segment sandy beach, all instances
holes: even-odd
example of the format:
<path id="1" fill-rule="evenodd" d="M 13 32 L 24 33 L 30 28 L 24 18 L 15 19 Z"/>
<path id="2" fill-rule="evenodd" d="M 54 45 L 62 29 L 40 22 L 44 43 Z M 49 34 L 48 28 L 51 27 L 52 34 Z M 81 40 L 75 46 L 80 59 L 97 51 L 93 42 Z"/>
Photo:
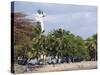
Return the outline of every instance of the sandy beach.
<path id="1" fill-rule="evenodd" d="M 75 70 L 79 70 L 92 69 L 96 69 L 97 67 L 97 61 L 81 61 L 83 62 L 73 63 L 65 63 L 61 64 L 49 65 L 44 65 L 40 67 L 36 68 L 32 68 L 32 70 L 30 71 L 26 71 L 26 66 L 22 66 L 22 65 L 15 64 L 15 73 L 32 73 L 45 72 L 49 72 L 60 71 L 64 71 Z"/>

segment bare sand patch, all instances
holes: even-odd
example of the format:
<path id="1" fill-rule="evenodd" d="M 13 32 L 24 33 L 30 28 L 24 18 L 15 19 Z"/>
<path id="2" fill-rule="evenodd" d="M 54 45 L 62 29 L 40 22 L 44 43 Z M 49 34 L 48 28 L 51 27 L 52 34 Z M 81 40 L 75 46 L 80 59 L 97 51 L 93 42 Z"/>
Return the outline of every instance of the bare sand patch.
<path id="1" fill-rule="evenodd" d="M 49 72 L 60 71 L 64 71 L 75 70 L 79 70 L 92 69 L 96 69 L 97 67 L 97 61 L 82 61 L 84 62 L 74 63 L 65 63 L 61 64 L 49 65 L 44 65 L 41 67 L 36 68 L 32 68 L 32 71 L 26 71 L 28 72 L 25 71 L 26 67 L 27 66 L 19 66 L 17 63 L 15 66 L 15 73 L 32 73 L 45 72 Z"/>

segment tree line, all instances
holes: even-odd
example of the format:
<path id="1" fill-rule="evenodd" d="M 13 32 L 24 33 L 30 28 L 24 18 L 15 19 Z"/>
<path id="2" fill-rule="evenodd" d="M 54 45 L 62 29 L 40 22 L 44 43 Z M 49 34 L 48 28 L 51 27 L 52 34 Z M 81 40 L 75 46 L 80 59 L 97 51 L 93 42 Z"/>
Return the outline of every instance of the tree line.
<path id="1" fill-rule="evenodd" d="M 16 63 L 18 58 L 18 57 L 22 56 L 24 60 L 24 58 L 30 59 L 33 58 L 37 58 L 38 61 L 41 55 L 43 55 L 43 57 L 47 56 L 51 56 L 55 58 L 57 55 L 58 59 L 60 58 L 64 58 L 62 59 L 66 58 L 66 59 L 70 58 L 72 61 L 73 62 L 77 61 L 76 60 L 80 61 L 80 60 L 84 61 L 82 60 L 88 61 L 95 60 L 96 62 L 97 58 L 97 34 L 94 34 L 94 35 L 90 37 L 85 40 L 81 37 L 74 34 L 69 31 L 67 31 L 63 29 L 59 28 L 61 29 L 54 30 L 50 32 L 46 35 L 43 35 L 45 34 L 41 32 L 41 30 L 40 23 L 38 22 L 34 22 L 30 19 L 28 19 L 26 14 L 18 12 L 16 13 L 11 13 L 14 14 L 14 20 L 13 18 L 14 22 L 14 59 Z"/>

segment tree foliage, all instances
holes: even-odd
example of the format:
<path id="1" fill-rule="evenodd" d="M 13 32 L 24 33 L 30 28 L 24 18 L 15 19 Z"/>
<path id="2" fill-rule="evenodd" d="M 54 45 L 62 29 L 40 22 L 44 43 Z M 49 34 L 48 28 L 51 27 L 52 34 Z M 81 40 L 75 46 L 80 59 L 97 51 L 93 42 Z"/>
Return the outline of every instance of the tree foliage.
<path id="1" fill-rule="evenodd" d="M 77 57 L 83 60 L 90 60 L 92 59 L 97 60 L 97 34 L 94 35 L 90 37 L 86 40 L 84 40 L 79 36 L 77 36 L 70 32 L 60 28 L 61 29 L 54 30 L 50 32 L 46 35 L 45 36 L 42 32 L 41 34 L 41 30 L 40 23 L 38 22 L 36 23 L 29 19 L 27 19 L 26 14 L 21 13 L 17 12 L 19 13 L 11 13 L 14 14 L 14 42 L 15 54 L 15 58 L 16 60 L 19 56 L 28 57 L 26 58 L 30 59 L 34 57 L 36 57 L 38 60 L 41 55 L 49 56 L 53 56 L 54 57 L 58 56 L 58 58 L 61 58 L 68 57 L 73 59 Z"/>

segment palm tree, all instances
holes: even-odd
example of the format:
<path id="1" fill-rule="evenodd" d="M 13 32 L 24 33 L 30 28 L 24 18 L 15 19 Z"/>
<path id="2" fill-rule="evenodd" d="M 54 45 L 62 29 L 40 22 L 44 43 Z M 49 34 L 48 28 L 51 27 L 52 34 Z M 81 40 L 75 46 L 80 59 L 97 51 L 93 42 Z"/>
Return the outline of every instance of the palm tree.
<path id="1" fill-rule="evenodd" d="M 89 55 L 90 53 L 91 60 L 97 60 L 97 34 L 94 34 L 94 35 L 90 37 L 86 40 L 87 42 L 86 41 L 87 48 L 89 51 Z"/>

